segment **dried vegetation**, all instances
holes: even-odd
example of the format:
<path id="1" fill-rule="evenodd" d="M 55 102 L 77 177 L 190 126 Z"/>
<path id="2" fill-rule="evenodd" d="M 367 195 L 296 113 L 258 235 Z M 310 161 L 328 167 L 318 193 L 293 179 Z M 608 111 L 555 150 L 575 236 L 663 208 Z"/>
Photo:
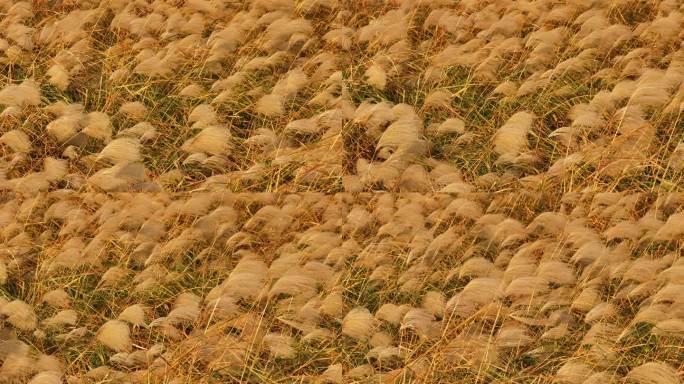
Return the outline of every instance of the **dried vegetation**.
<path id="1" fill-rule="evenodd" d="M 117 383 L 442 383 L 679 384 L 684 376 L 684 71 L 684 5 L 675 0 L 461 0 L 196 0 L 0 1 L 0 383 L 58 384 Z"/>

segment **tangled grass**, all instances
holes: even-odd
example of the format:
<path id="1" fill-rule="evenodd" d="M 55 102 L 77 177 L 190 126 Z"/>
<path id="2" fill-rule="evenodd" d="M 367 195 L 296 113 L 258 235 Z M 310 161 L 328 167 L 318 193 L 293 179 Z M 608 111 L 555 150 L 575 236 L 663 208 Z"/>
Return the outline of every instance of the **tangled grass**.
<path id="1" fill-rule="evenodd" d="M 312 0 L 0 1 L 0 318 L 0 382 L 41 384 L 72 383 L 366 382 L 371 383 L 681 383 L 684 370 L 684 189 L 684 47 L 684 5 L 672 0 L 503 1 L 499 0 Z"/>

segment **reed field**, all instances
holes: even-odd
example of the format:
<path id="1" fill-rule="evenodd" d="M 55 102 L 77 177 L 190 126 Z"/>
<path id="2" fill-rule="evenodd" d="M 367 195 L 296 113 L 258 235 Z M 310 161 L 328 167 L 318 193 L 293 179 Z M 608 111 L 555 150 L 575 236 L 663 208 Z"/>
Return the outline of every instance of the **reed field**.
<path id="1" fill-rule="evenodd" d="M 0 384 L 383 383 L 682 384 L 684 373 L 684 1 L 675 0 L 0 0 Z"/>

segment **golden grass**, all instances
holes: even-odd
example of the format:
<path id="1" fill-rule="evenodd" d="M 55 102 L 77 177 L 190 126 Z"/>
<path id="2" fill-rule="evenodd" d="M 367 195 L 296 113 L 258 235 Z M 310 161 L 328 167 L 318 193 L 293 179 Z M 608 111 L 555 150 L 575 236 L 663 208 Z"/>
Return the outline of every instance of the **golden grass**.
<path id="1" fill-rule="evenodd" d="M 372 383 L 681 383 L 684 372 L 684 263 L 681 255 L 684 238 L 684 149 L 681 114 L 684 109 L 684 6 L 673 0 L 570 1 L 322 0 L 50 1 L 0 1 L 0 320 L 0 383 L 71 383 L 365 382 Z"/>

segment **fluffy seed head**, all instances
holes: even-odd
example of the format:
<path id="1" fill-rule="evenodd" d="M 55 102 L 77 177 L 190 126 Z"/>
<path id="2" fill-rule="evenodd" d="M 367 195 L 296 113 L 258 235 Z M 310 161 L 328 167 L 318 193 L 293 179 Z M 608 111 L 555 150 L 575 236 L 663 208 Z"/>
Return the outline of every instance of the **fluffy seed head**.
<path id="1" fill-rule="evenodd" d="M 7 106 L 12 106 L 23 107 L 29 105 L 39 105 L 41 102 L 41 92 L 39 86 L 34 80 L 28 79 L 19 84 L 8 85 L 0 91 L 0 104 Z"/>
<path id="2" fill-rule="evenodd" d="M 15 300 L 6 304 L 0 308 L 0 314 L 7 316 L 7 321 L 13 326 L 24 331 L 31 331 L 36 328 L 38 320 L 33 308 L 28 304 L 21 300 Z"/>
<path id="3" fill-rule="evenodd" d="M 130 351 L 132 347 L 132 343 L 130 339 L 130 331 L 128 326 L 125 322 L 118 320 L 110 320 L 101 326 L 96 335 L 98 341 L 107 347 L 117 352 L 125 352 Z"/>
<path id="4" fill-rule="evenodd" d="M 349 311 L 342 321 L 342 333 L 357 340 L 367 339 L 371 334 L 373 326 L 373 317 L 367 308 L 362 307 L 356 307 Z"/>

